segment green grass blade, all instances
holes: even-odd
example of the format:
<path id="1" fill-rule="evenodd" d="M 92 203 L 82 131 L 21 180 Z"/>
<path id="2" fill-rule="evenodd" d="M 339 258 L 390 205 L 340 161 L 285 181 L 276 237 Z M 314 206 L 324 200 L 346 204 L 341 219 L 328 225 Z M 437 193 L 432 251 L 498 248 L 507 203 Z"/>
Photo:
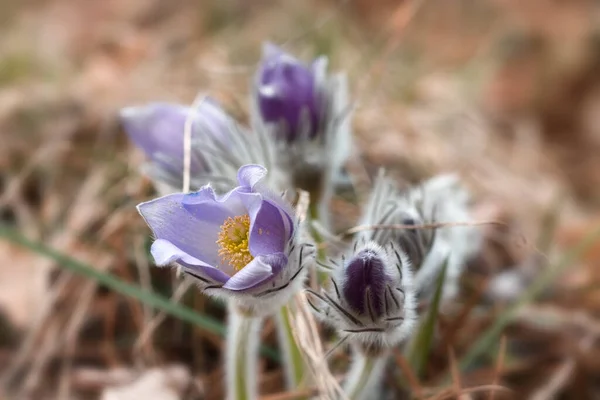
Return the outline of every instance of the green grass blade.
<path id="1" fill-rule="evenodd" d="M 461 361 L 460 366 L 462 370 L 466 370 L 474 361 L 489 349 L 495 345 L 505 327 L 514 320 L 520 308 L 531 302 L 537 297 L 564 271 L 571 266 L 589 249 L 600 240 L 600 228 L 597 228 L 584 237 L 579 243 L 562 256 L 560 260 L 553 266 L 548 267 L 532 284 L 510 307 L 499 316 L 494 323 L 475 343 Z"/>
<path id="2" fill-rule="evenodd" d="M 432 301 L 425 318 L 419 325 L 418 329 L 414 335 L 409 347 L 408 352 L 407 359 L 412 369 L 418 376 L 422 376 L 429 356 L 434 335 L 438 313 L 441 302 L 446 275 L 448 260 L 447 258 L 443 265 L 437 281 L 436 289 Z"/>
<path id="3" fill-rule="evenodd" d="M 123 295 L 130 297 L 182 320 L 195 325 L 209 332 L 224 336 L 226 331 L 225 326 L 217 320 L 207 316 L 199 314 L 192 309 L 183 305 L 172 302 L 167 297 L 146 290 L 137 285 L 126 282 L 111 274 L 94 269 L 93 267 L 57 251 L 39 242 L 28 239 L 16 230 L 0 224 L 0 236 L 13 243 L 17 244 L 58 263 L 62 268 L 95 281 L 99 284 Z M 275 361 L 279 361 L 280 357 L 277 351 L 271 348 L 262 346 L 261 353 Z"/>

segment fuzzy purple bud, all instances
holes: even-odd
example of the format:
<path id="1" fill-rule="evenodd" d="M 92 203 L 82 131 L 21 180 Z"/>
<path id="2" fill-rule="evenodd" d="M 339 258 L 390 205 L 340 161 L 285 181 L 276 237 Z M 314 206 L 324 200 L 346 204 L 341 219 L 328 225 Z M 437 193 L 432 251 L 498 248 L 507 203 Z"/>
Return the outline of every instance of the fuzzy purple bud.
<path id="1" fill-rule="evenodd" d="M 298 135 L 307 134 L 308 138 L 314 138 L 318 131 L 320 120 L 319 102 L 316 85 L 314 68 L 307 66 L 291 55 L 284 52 L 278 47 L 267 44 L 265 49 L 261 67 L 258 76 L 258 103 L 260 112 L 264 121 L 270 123 L 284 123 L 287 128 L 287 141 L 293 141 Z"/>
<path id="2" fill-rule="evenodd" d="M 307 288 L 307 301 L 315 313 L 327 323 L 334 326 L 342 335 L 350 335 L 352 341 L 368 347 L 379 348 L 393 346 L 406 338 L 413 329 L 416 316 L 415 307 L 415 296 L 412 284 L 412 275 L 406 254 L 392 242 L 384 248 L 372 241 L 362 244 L 356 243 L 351 252 L 350 257 L 342 257 L 342 264 L 332 259 L 331 264 L 318 264 L 330 273 L 330 286 L 318 292 Z"/>
<path id="3" fill-rule="evenodd" d="M 346 267 L 345 272 L 346 279 L 343 286 L 343 294 L 348 304 L 357 312 L 364 315 L 372 314 L 376 317 L 380 317 L 384 311 L 384 299 L 386 288 L 386 284 L 390 284 L 391 278 L 386 275 L 384 262 L 374 251 L 368 250 L 363 250 L 357 254 L 350 261 Z"/>

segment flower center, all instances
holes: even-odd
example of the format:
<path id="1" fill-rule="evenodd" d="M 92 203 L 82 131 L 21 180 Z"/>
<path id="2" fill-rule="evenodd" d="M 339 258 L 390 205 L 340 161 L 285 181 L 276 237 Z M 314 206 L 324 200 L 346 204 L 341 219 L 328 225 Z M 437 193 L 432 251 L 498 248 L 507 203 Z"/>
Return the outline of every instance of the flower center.
<path id="1" fill-rule="evenodd" d="M 250 218 L 248 214 L 239 216 L 230 217 L 221 225 L 217 243 L 219 247 L 218 254 L 223 262 L 228 263 L 236 272 L 239 271 L 252 261 L 254 257 L 250 254 L 249 244 Z"/>

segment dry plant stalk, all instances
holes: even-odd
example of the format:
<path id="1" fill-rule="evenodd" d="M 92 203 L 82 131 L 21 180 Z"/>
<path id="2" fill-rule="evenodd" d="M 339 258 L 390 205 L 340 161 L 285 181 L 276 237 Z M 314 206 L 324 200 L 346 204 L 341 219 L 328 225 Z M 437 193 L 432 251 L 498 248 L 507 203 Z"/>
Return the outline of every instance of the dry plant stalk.
<path id="1" fill-rule="evenodd" d="M 330 399 L 332 400 L 346 397 L 336 378 L 332 374 L 328 366 L 326 354 L 323 347 L 320 334 L 314 317 L 308 308 L 305 293 L 299 292 L 293 298 L 294 307 L 288 307 L 289 318 L 291 322 L 294 339 L 299 345 L 315 380 L 318 393 L 318 397 L 325 400 Z M 309 192 L 300 190 L 296 207 L 296 212 L 300 221 L 305 221 L 309 209 L 310 201 Z"/>
<path id="2" fill-rule="evenodd" d="M 333 375 L 329 369 L 326 354 L 323 347 L 317 324 L 311 312 L 308 308 L 305 294 L 301 292 L 294 297 L 294 312 L 290 311 L 290 319 L 293 329 L 294 338 L 299 344 L 305 355 L 307 363 L 311 370 L 319 393 L 318 398 L 325 400 L 346 399 L 347 398 L 338 381 Z"/>

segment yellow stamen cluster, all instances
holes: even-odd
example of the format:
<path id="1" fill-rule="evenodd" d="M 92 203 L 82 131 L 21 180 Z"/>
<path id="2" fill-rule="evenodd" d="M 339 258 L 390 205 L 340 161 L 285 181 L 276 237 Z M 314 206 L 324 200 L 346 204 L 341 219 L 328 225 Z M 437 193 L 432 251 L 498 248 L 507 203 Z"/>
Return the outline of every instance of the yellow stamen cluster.
<path id="1" fill-rule="evenodd" d="M 218 254 L 222 261 L 229 264 L 235 271 L 239 271 L 252 261 L 253 257 L 250 252 L 249 248 L 250 218 L 248 214 L 234 217 L 230 217 L 224 222 L 218 235 L 218 239 L 216 242 L 219 246 Z"/>

